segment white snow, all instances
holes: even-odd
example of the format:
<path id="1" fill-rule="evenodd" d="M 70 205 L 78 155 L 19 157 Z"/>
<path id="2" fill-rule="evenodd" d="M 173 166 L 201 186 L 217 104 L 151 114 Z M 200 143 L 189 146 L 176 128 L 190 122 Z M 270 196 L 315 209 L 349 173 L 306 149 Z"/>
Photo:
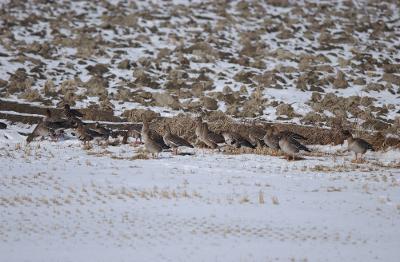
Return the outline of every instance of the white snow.
<path id="1" fill-rule="evenodd" d="M 169 152 L 163 152 L 159 159 L 139 160 L 131 159 L 141 148 L 128 145 L 102 147 L 95 144 L 91 150 L 83 149 L 80 143 L 73 138 L 61 141 L 37 141 L 27 145 L 17 131 L 23 131 L 23 126 L 11 126 L 8 130 L 0 130 L 0 261 L 245 261 L 398 261 L 400 241 L 400 190 L 399 151 L 392 150 L 366 154 L 366 163 L 354 164 L 350 162 L 353 156 L 343 152 L 343 147 L 314 146 L 313 150 L 321 153 L 307 156 L 301 161 L 288 161 L 280 157 L 253 154 L 231 155 L 213 151 L 198 149 L 193 150 L 194 156 L 174 156 Z"/>

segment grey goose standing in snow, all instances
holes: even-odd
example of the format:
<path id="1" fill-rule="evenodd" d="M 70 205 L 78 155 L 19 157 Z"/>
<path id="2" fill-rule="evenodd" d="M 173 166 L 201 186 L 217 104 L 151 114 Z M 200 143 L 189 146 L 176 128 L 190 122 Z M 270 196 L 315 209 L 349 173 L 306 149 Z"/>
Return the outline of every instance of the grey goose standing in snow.
<path id="1" fill-rule="evenodd" d="M 143 121 L 142 129 L 141 132 L 141 136 L 144 143 L 145 150 L 152 155 L 153 158 L 158 157 L 158 155 L 162 150 L 163 149 L 162 144 L 152 138 L 150 134 L 150 131 L 148 123 L 146 119 L 142 117 Z"/>
<path id="2" fill-rule="evenodd" d="M 280 149 L 279 142 L 280 138 L 287 137 L 289 137 L 296 140 L 307 140 L 307 138 L 301 135 L 300 134 L 285 130 L 283 131 L 278 131 L 276 127 L 275 126 L 271 126 L 271 127 L 267 129 L 266 133 L 263 139 L 265 144 L 270 148 L 275 150 L 279 150 Z"/>
<path id="3" fill-rule="evenodd" d="M 112 130 L 107 128 L 104 126 L 102 126 L 99 122 L 95 122 L 95 127 L 92 129 L 103 136 L 102 137 L 106 140 L 111 136 Z"/>
<path id="4" fill-rule="evenodd" d="M 279 134 L 276 129 L 272 128 L 268 128 L 264 137 L 263 138 L 265 145 L 274 150 L 278 150 L 280 149 L 279 144 Z"/>
<path id="5" fill-rule="evenodd" d="M 123 144 L 127 144 L 128 142 L 128 138 L 130 137 L 135 138 L 135 144 L 138 144 L 139 142 L 138 141 L 139 139 L 141 144 L 142 141 L 141 136 L 141 132 L 142 126 L 137 124 L 132 124 L 134 125 L 126 125 L 121 128 L 121 130 L 112 130 L 110 134 L 110 135 L 112 138 L 116 138 L 120 136 L 122 137 L 122 142 Z"/>
<path id="6" fill-rule="evenodd" d="M 79 111 L 75 109 L 71 109 L 69 104 L 65 104 L 64 107 L 64 114 L 67 118 L 71 125 L 75 128 L 79 127 L 78 126 L 83 124 L 82 120 L 80 118 L 84 116 L 84 114 Z"/>
<path id="7" fill-rule="evenodd" d="M 178 147 L 188 147 L 193 148 L 193 144 L 192 146 L 189 142 L 182 138 L 178 136 L 171 133 L 170 127 L 167 123 L 164 127 L 165 132 L 163 138 L 164 141 L 166 145 L 167 145 L 173 149 L 175 154 L 178 154 Z"/>
<path id="8" fill-rule="evenodd" d="M 84 144 L 87 143 L 95 138 L 105 138 L 104 135 L 96 131 L 89 128 L 83 124 L 78 124 L 78 127 L 76 128 L 77 134 L 78 139 L 84 142 Z"/>
<path id="9" fill-rule="evenodd" d="M 48 127 L 56 130 L 59 129 L 65 129 L 73 127 L 70 120 L 57 117 L 54 116 L 49 108 L 47 108 L 46 111 L 46 115 L 43 120 L 43 121 Z"/>
<path id="10" fill-rule="evenodd" d="M 34 138 L 39 137 L 46 137 L 48 136 L 54 139 L 55 137 L 56 139 L 56 134 L 54 130 L 48 127 L 45 122 L 41 121 L 43 122 L 38 123 L 34 129 L 31 134 L 28 135 L 26 140 L 28 144 L 29 143 L 32 142 Z"/>
<path id="11" fill-rule="evenodd" d="M 40 123 L 38 123 L 34 129 L 31 134 L 29 134 L 26 140 L 28 143 L 32 142 L 35 137 L 44 137 L 48 136 L 52 138 L 57 138 L 57 134 L 62 134 L 63 130 L 70 127 L 70 123 L 67 120 L 54 117 L 51 112 L 50 109 L 46 109 L 46 115 L 42 120 Z"/>
<path id="12" fill-rule="evenodd" d="M 295 155 L 301 151 L 311 152 L 307 147 L 303 145 L 292 136 L 291 135 L 286 133 L 287 134 L 280 134 L 279 137 L 279 147 L 289 158 L 289 160 L 291 155 L 293 160 L 295 159 Z"/>
<path id="13" fill-rule="evenodd" d="M 137 144 L 142 142 L 141 131 L 141 130 L 140 126 L 139 126 L 133 125 L 135 126 L 129 126 L 127 131 L 126 134 L 126 141 L 128 137 L 131 137 L 135 139 L 135 142 L 133 143 Z M 124 139 L 125 141 L 125 136 Z"/>
<path id="14" fill-rule="evenodd" d="M 85 115 L 79 111 L 75 109 L 71 109 L 69 104 L 65 104 L 64 107 L 64 113 L 67 118 L 76 117 L 82 117 Z"/>
<path id="15" fill-rule="evenodd" d="M 208 136 L 210 140 L 217 144 L 222 143 L 226 142 L 225 141 L 223 137 L 220 133 L 217 133 L 212 131 L 208 128 L 208 124 L 206 123 L 204 123 L 207 128 L 208 132 Z"/>
<path id="16" fill-rule="evenodd" d="M 260 147 L 265 146 L 264 137 L 266 133 L 264 128 L 262 128 L 258 126 L 257 127 L 254 120 L 252 124 L 249 128 L 249 132 L 248 134 L 249 142 L 255 147 Z"/>
<path id="17" fill-rule="evenodd" d="M 222 132 L 222 134 L 223 138 L 224 136 L 225 143 L 229 145 L 234 146 L 237 148 L 245 147 L 254 148 L 255 148 L 255 146 L 242 136 L 235 132 L 226 131 Z"/>
<path id="18" fill-rule="evenodd" d="M 354 138 L 350 132 L 351 131 L 345 130 L 342 132 L 346 139 L 348 144 L 348 151 L 351 151 L 355 153 L 355 159 L 357 162 L 358 158 L 358 154 L 361 154 L 361 160 L 362 158 L 362 157 L 368 150 L 375 151 L 375 150 L 372 145 L 363 139 L 359 138 Z"/>
<path id="19" fill-rule="evenodd" d="M 197 117 L 196 120 L 196 124 L 195 133 L 198 141 L 200 141 L 207 145 L 208 147 L 212 149 L 216 149 L 218 146 L 216 142 L 214 142 L 214 140 L 212 136 L 209 131 L 207 123 L 203 123 L 201 117 Z"/>

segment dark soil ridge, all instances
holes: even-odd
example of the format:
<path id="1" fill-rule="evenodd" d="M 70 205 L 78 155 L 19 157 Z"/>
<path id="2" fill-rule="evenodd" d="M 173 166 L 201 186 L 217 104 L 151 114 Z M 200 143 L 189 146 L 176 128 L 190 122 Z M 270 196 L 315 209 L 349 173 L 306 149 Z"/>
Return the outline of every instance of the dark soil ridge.
<path id="1" fill-rule="evenodd" d="M 45 115 L 47 107 L 38 106 L 26 103 L 21 103 L 12 101 L 0 100 L 0 111 L 13 111 L 18 113 L 29 114 Z M 84 109 L 79 109 L 84 115 L 83 120 L 101 121 L 114 122 L 126 122 L 126 119 L 116 116 L 112 112 L 103 110 L 83 108 Z M 42 117 L 32 116 L 25 116 L 21 117 L 19 116 L 13 117 L 11 113 L 10 114 L 4 113 L 0 113 L 0 116 L 8 120 L 15 121 L 12 119 L 19 119 L 18 122 L 26 123 L 31 124 L 38 123 Z M 63 116 L 63 108 L 55 108 L 51 108 L 52 113 L 56 116 Z"/>

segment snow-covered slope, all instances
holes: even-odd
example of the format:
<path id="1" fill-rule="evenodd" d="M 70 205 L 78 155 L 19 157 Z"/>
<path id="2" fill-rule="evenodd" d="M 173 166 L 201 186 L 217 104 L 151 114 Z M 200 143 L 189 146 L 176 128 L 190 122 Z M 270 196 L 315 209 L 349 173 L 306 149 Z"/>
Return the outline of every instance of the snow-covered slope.
<path id="1" fill-rule="evenodd" d="M 269 120 L 286 120 L 308 123 L 328 123 L 333 116 L 367 124 L 367 128 L 377 128 L 376 121 L 392 123 L 400 107 L 400 59 L 398 49 L 400 45 L 399 30 L 400 26 L 399 7 L 396 1 L 270 1 L 209 1 L 139 1 L 58 1 L 51 4 L 27 1 L 4 3 L 2 24 L 3 28 L 0 46 L 0 75 L 3 98 L 55 106 L 63 100 L 81 107 L 96 106 L 114 110 L 117 116 L 132 108 L 146 108 L 167 116 L 182 112 L 197 112 L 201 109 L 220 110 L 235 117 L 257 117 Z"/>

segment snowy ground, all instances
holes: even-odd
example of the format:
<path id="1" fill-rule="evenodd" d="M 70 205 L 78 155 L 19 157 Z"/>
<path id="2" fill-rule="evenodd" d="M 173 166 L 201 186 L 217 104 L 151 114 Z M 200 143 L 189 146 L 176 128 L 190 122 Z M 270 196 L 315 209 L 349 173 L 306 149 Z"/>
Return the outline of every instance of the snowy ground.
<path id="1" fill-rule="evenodd" d="M 326 152 L 305 157 L 302 161 L 287 161 L 279 157 L 251 154 L 233 155 L 196 149 L 193 156 L 174 156 L 167 152 L 162 153 L 160 159 L 132 160 L 140 148 L 126 145 L 115 147 L 95 146 L 91 149 L 83 149 L 80 143 L 73 139 L 56 142 L 44 141 L 26 145 L 16 131 L 16 127 L 0 131 L 0 261 L 238 261 L 398 261 L 400 254 L 400 172 L 398 168 L 400 151 L 392 151 L 366 154 L 367 163 L 357 164 L 349 162 L 353 156 L 341 153 L 342 147 L 315 147 L 315 151 Z"/>
<path id="2" fill-rule="evenodd" d="M 400 105 L 400 5 L 394 1 L 322 1 L 318 0 L 296 1 L 185 1 L 181 0 L 163 1 L 68 1 L 0 1 L 0 96 L 2 100 L 29 103 L 36 106 L 59 107 L 66 101 L 76 108 L 99 108 L 132 122 L 130 110 L 148 109 L 167 117 L 184 112 L 196 115 L 205 108 L 209 111 L 221 111 L 238 121 L 257 119 L 330 127 L 338 119 L 358 130 L 382 131 L 383 135 L 398 137 Z M 314 146 L 312 154 L 299 161 L 287 161 L 281 157 L 252 154 L 235 155 L 198 149 L 186 156 L 174 156 L 164 151 L 159 159 L 139 159 L 141 148 L 129 145 L 84 147 L 75 139 L 35 142 L 28 145 L 17 131 L 28 132 L 34 127 L 17 124 L 0 133 L 0 262 L 29 261 L 304 261 L 400 261 L 400 151 L 391 150 L 366 154 L 366 163 L 351 163 L 353 156 L 344 151 L 344 147 Z M 38 116 L 39 112 L 26 112 L 22 106 L 13 105 L 0 110 L 4 118 L 10 115 Z"/>

